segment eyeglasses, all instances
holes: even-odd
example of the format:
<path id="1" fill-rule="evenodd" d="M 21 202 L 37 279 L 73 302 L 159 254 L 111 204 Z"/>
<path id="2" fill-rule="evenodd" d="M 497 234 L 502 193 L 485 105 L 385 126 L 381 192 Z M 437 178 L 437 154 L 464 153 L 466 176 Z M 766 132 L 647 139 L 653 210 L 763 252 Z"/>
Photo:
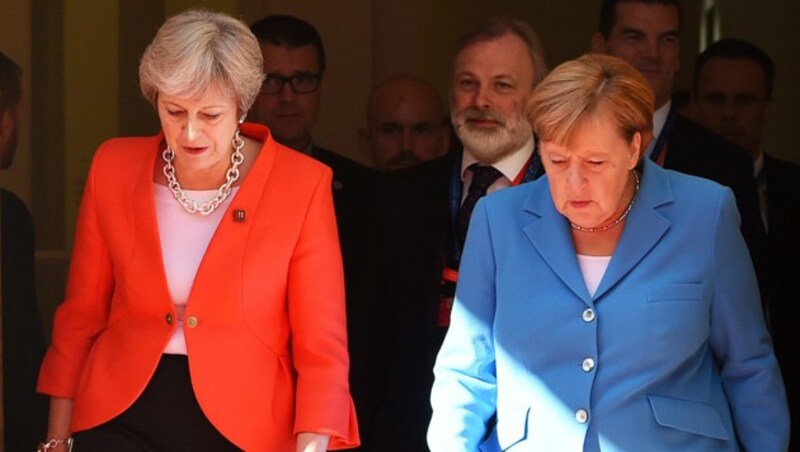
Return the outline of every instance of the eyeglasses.
<path id="1" fill-rule="evenodd" d="M 300 73 L 287 77 L 275 74 L 268 74 L 262 84 L 260 94 L 278 94 L 282 92 L 286 83 L 288 82 L 295 94 L 302 94 L 314 92 L 318 89 L 320 81 L 320 75 L 313 73 Z"/>

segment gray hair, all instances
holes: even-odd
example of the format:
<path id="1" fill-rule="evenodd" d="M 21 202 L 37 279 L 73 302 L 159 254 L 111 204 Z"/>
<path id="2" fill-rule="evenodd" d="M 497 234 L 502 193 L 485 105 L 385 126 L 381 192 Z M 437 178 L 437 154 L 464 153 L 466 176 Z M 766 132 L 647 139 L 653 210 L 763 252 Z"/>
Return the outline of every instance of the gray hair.
<path id="1" fill-rule="evenodd" d="M 229 15 L 202 10 L 188 10 L 170 18 L 162 25 L 142 56 L 139 69 L 140 87 L 145 98 L 155 107 L 159 93 L 180 97 L 195 97 L 212 86 L 222 90 L 224 94 L 234 96 L 237 101 L 239 115 L 244 115 L 250 108 L 259 92 L 263 79 L 263 59 L 258 41 L 245 24 Z"/>
<path id="2" fill-rule="evenodd" d="M 534 29 L 526 22 L 510 16 L 496 16 L 489 19 L 479 28 L 461 37 L 455 48 L 455 59 L 465 49 L 479 42 L 490 41 L 510 34 L 519 38 L 525 43 L 532 63 L 534 72 L 533 83 L 534 87 L 546 77 L 548 70 L 544 49 Z"/>

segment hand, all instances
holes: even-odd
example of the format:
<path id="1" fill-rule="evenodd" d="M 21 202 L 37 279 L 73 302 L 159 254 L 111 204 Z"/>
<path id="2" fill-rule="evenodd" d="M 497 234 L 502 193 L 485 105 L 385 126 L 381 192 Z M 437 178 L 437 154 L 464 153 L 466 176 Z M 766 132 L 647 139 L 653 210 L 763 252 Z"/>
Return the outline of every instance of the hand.
<path id="1" fill-rule="evenodd" d="M 305 432 L 297 434 L 297 452 L 326 452 L 330 436 L 328 435 L 314 433 Z"/>

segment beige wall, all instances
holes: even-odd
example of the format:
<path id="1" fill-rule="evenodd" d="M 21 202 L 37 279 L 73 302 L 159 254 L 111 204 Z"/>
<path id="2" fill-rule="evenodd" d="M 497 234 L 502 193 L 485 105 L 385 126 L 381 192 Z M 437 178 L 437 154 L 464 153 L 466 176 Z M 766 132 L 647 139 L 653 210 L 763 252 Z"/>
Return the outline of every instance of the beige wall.
<path id="1" fill-rule="evenodd" d="M 31 31 L 31 0 L 0 0 L 0 50 L 13 60 L 23 69 L 22 82 L 23 95 L 20 115 L 19 144 L 12 166 L 7 170 L 0 170 L 0 186 L 16 193 L 29 205 L 31 204 L 31 167 L 32 163 L 30 143 L 31 121 L 30 87 L 31 83 L 31 42 L 29 38 Z"/>

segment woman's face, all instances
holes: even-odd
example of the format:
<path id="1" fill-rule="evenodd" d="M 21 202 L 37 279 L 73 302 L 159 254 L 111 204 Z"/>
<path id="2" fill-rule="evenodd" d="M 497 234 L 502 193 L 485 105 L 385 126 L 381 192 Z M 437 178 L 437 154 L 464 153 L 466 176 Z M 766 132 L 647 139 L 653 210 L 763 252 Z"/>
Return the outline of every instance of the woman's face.
<path id="1" fill-rule="evenodd" d="M 222 178 L 230 165 L 230 155 L 232 151 L 232 140 L 238 124 L 236 99 L 232 96 L 227 96 L 217 87 L 211 86 L 198 96 L 191 98 L 181 98 L 159 93 L 157 104 L 158 113 L 167 144 L 175 153 L 174 163 L 178 176 L 195 177 L 202 176 L 209 177 L 210 182 L 215 183 Z"/>
<path id="2" fill-rule="evenodd" d="M 637 164 L 641 147 L 641 134 L 636 133 L 630 143 L 620 135 L 617 125 L 603 114 L 597 118 L 591 118 L 578 127 L 566 145 L 544 140 L 540 145 L 542 158 L 548 177 L 552 196 L 556 209 L 574 224 L 587 228 L 604 226 L 614 221 L 625 211 L 635 190 L 631 171 Z"/>

